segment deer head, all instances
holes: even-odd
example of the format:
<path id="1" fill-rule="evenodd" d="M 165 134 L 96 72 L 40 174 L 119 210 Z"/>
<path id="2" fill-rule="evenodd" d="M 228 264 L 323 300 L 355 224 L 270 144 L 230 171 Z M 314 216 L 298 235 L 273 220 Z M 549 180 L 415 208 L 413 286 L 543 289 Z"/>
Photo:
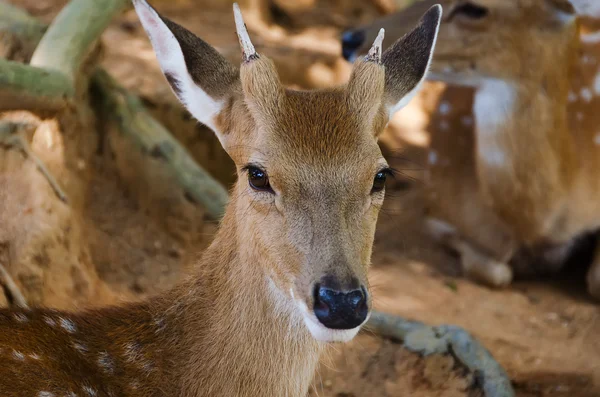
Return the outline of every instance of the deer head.
<path id="1" fill-rule="evenodd" d="M 544 68 L 557 69 L 553 60 L 565 58 L 565 52 L 574 50 L 569 44 L 575 42 L 577 31 L 575 7 L 567 0 L 443 0 L 442 4 L 446 12 L 440 27 L 440 34 L 429 78 L 459 85 L 478 86 L 486 79 L 510 80 L 517 76 L 524 80 L 529 79 L 536 80 L 545 73 Z M 342 37 L 343 54 L 346 59 L 353 60 L 356 56 L 366 52 L 366 42 L 375 35 L 380 26 L 385 28 L 390 41 L 395 37 L 401 37 L 411 22 L 417 20 L 417 14 L 434 3 L 429 0 L 423 0 L 400 12 L 375 21 L 369 25 L 345 32 Z M 581 5 L 581 9 L 588 9 L 592 6 Z M 590 0 L 576 0 L 582 4 Z"/>
<path id="2" fill-rule="evenodd" d="M 370 297 L 366 272 L 369 265 L 378 213 L 383 202 L 386 177 L 390 170 L 377 145 L 377 138 L 394 112 L 404 105 L 422 83 L 430 62 L 441 16 L 441 6 L 431 8 L 415 29 L 382 54 L 383 31 L 379 32 L 367 57 L 356 65 L 347 85 L 322 91 L 293 91 L 283 87 L 272 61 L 256 52 L 247 33 L 239 8 L 234 5 L 237 32 L 242 49 L 242 67 L 231 66 L 216 50 L 187 30 L 161 16 L 143 0 L 134 0 L 134 4 L 144 27 L 149 36 L 164 74 L 175 94 L 195 118 L 212 129 L 237 166 L 238 177 L 224 221 L 233 220 L 239 257 L 255 261 L 244 265 L 253 266 L 266 278 L 265 288 L 274 290 L 276 299 L 293 307 L 316 339 L 326 341 L 344 341 L 353 337 L 367 318 L 370 308 Z"/>

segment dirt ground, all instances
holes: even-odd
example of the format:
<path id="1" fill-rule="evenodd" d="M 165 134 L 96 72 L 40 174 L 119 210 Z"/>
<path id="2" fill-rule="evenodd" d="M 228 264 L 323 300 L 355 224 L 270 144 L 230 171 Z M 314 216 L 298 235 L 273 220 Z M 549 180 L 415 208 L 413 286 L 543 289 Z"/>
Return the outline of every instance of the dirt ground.
<path id="1" fill-rule="evenodd" d="M 584 279 L 587 252 L 585 246 L 565 272 L 553 278 L 518 281 L 506 290 L 491 290 L 460 278 L 457 258 L 437 245 L 422 231 L 425 152 L 422 142 L 417 103 L 402 111 L 384 137 L 382 146 L 392 166 L 403 171 L 405 176 L 391 183 L 378 227 L 371 278 L 376 309 L 432 324 L 453 324 L 462 326 L 479 339 L 508 371 L 519 397 L 547 396 L 600 397 L 600 308 L 586 297 Z M 16 263 L 9 267 L 34 303 L 66 308 L 140 298 L 164 290 L 175 284 L 195 256 L 209 243 L 216 226 L 205 219 L 201 210 L 181 203 L 166 194 L 150 193 L 142 183 L 132 186 L 123 155 L 131 151 L 115 137 L 102 137 L 108 148 L 96 151 L 84 165 L 89 179 L 81 206 L 81 230 L 61 227 L 65 232 L 54 239 L 67 247 L 69 241 L 79 241 L 85 248 L 49 248 L 49 252 L 33 261 L 29 272 L 19 271 Z M 479 396 L 474 377 L 447 355 L 424 359 L 403 349 L 399 344 L 363 334 L 347 346 L 334 345 L 318 370 L 311 395 L 345 397 L 358 396 Z M 351 68 L 341 57 L 337 36 L 343 26 L 371 19 L 379 12 L 370 2 L 346 1 L 317 1 L 317 9 L 300 11 L 283 20 L 287 27 L 255 32 L 257 49 L 274 58 L 285 82 L 292 87 L 317 88 L 344 82 Z M 128 11 L 115 21 L 104 35 L 104 66 L 119 82 L 142 97 L 148 107 L 211 173 L 226 184 L 234 181 L 231 164 L 208 130 L 197 126 L 176 102 L 160 72 L 149 43 L 133 11 Z M 202 7 L 189 0 L 154 2 L 158 10 L 203 37 L 235 62 L 240 58 L 229 6 Z M 63 269 L 52 279 L 43 258 L 61 251 L 68 258 L 84 255 L 87 268 L 82 274 L 77 266 Z M 48 22 L 66 1 L 10 0 Z M 29 213 L 42 207 L 66 209 L 31 199 L 32 192 L 24 188 L 11 190 L 23 196 L 9 213 Z M 10 178 L 10 170 L 25 167 L 33 174 L 36 168 L 12 152 L 12 163 L 1 167 L 0 178 Z M 35 224 L 27 224 L 14 233 L 35 229 Z M 168 188 L 165 175 L 156 177 Z"/>

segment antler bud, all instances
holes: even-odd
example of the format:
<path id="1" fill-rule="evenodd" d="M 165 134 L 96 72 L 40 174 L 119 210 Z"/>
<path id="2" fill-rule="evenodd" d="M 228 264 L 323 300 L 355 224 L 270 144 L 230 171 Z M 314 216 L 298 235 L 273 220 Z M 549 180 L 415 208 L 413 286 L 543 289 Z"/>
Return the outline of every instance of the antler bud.
<path id="1" fill-rule="evenodd" d="M 243 18 L 241 11 L 238 4 L 234 2 L 233 7 L 236 29 L 238 37 L 242 50 L 243 62 L 247 62 L 258 58 L 259 57 L 251 41 L 245 24 Z"/>
<path id="2" fill-rule="evenodd" d="M 365 56 L 365 61 L 370 62 L 374 62 L 378 64 L 381 64 L 382 51 L 382 47 L 385 34 L 385 29 L 381 28 L 373 44 L 366 57 Z"/>

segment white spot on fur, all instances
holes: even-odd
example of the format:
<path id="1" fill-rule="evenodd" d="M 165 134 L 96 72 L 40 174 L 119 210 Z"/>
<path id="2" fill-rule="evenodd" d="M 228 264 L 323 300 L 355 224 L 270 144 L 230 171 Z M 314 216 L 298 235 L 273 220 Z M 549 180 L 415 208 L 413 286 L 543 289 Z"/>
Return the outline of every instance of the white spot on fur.
<path id="1" fill-rule="evenodd" d="M 427 218 L 425 224 L 430 233 L 437 239 L 441 240 L 450 236 L 456 234 L 456 228 L 448 223 L 443 221 L 436 218 Z"/>
<path id="2" fill-rule="evenodd" d="M 464 116 L 460 118 L 463 125 L 468 126 L 472 126 L 473 124 L 473 117 L 471 116 Z"/>
<path id="3" fill-rule="evenodd" d="M 581 63 L 585 65 L 593 63 L 593 57 L 587 54 L 586 54 L 581 57 Z"/>
<path id="4" fill-rule="evenodd" d="M 33 354 L 29 354 L 29 357 L 35 360 L 41 360 L 41 358 L 38 354 L 32 353 Z"/>
<path id="5" fill-rule="evenodd" d="M 484 161 L 489 165 L 492 166 L 502 167 L 506 162 L 506 156 L 504 152 L 498 148 L 492 149 L 488 144 L 485 151 Z"/>
<path id="6" fill-rule="evenodd" d="M 588 103 L 592 100 L 593 96 L 592 92 L 589 88 L 585 87 L 580 91 L 580 95 L 583 100 Z"/>
<path id="7" fill-rule="evenodd" d="M 580 40 L 581 38 L 581 42 L 588 44 L 592 44 L 600 42 L 600 31 L 597 31 L 597 32 L 585 34 L 581 35 Z"/>
<path id="8" fill-rule="evenodd" d="M 495 133 L 498 127 L 505 123 L 513 109 L 516 95 L 514 87 L 508 83 L 504 81 L 496 79 L 486 79 L 480 86 L 475 95 L 474 106 L 474 113 L 476 121 L 478 133 L 483 134 L 491 134 Z"/>
<path id="9" fill-rule="evenodd" d="M 97 392 L 95 389 L 91 387 L 86 385 L 87 386 L 83 386 L 83 389 L 86 394 L 90 397 L 94 397 L 97 396 Z"/>
<path id="10" fill-rule="evenodd" d="M 86 345 L 81 343 L 75 342 L 72 345 L 79 353 L 84 354 L 88 352 L 88 349 Z"/>
<path id="11" fill-rule="evenodd" d="M 577 94 L 575 92 L 571 91 L 570 91 L 568 95 L 568 101 L 571 103 L 576 102 L 578 98 Z"/>
<path id="12" fill-rule="evenodd" d="M 19 352 L 20 351 L 13 350 L 12 355 L 13 359 L 20 361 L 24 361 L 25 357 L 23 353 Z"/>
<path id="13" fill-rule="evenodd" d="M 432 165 L 436 164 L 438 160 L 438 156 L 436 151 L 432 150 L 430 150 L 428 156 L 428 163 Z"/>
<path id="14" fill-rule="evenodd" d="M 101 352 L 99 354 L 97 362 L 99 366 L 100 366 L 102 370 L 110 374 L 114 373 L 114 365 L 113 361 L 107 352 Z"/>
<path id="15" fill-rule="evenodd" d="M 37 396 L 40 397 L 55 397 L 55 394 L 52 393 L 47 391 L 40 391 Z"/>
<path id="16" fill-rule="evenodd" d="M 215 100 L 194 82 L 188 71 L 180 45 L 174 35 L 154 10 L 143 1 L 135 1 L 134 6 L 142 24 L 150 39 L 163 72 L 170 75 L 177 80 L 180 92 L 177 96 L 195 118 L 215 131 L 222 144 L 223 138 L 217 129 L 214 120 L 215 116 L 223 109 L 224 101 Z"/>
<path id="17" fill-rule="evenodd" d="M 14 316 L 15 320 L 19 322 L 23 323 L 28 321 L 28 319 L 26 315 L 22 313 L 15 313 Z"/>
<path id="18" fill-rule="evenodd" d="M 595 77 L 594 82 L 594 92 L 598 95 L 600 95 L 600 70 Z"/>
<path id="19" fill-rule="evenodd" d="M 444 101 L 440 103 L 439 107 L 439 111 L 441 115 L 445 115 L 449 114 L 451 110 L 451 106 L 449 102 L 448 101 Z"/>
<path id="20" fill-rule="evenodd" d="M 600 145 L 600 132 L 598 133 L 594 136 L 594 142 L 596 145 Z"/>
<path id="21" fill-rule="evenodd" d="M 140 345 L 136 342 L 132 343 L 127 343 L 124 348 L 125 352 L 125 359 L 129 362 L 134 362 L 140 360 L 142 357 L 141 349 Z"/>
<path id="22" fill-rule="evenodd" d="M 76 332 L 77 330 L 76 326 L 71 320 L 64 318 L 60 317 L 59 319 L 60 325 L 63 329 L 72 334 Z"/>
<path id="23" fill-rule="evenodd" d="M 77 396 L 74 392 L 70 391 L 68 392 L 67 392 L 66 396 L 69 397 L 77 397 Z"/>
<path id="24" fill-rule="evenodd" d="M 584 118 L 584 114 L 581 112 L 577 112 L 576 115 L 576 117 L 578 121 L 582 121 Z"/>
<path id="25" fill-rule="evenodd" d="M 449 122 L 446 120 L 442 120 L 439 125 L 441 131 L 448 131 L 450 127 Z"/>
<path id="26" fill-rule="evenodd" d="M 475 94 L 474 109 L 478 137 L 477 146 L 479 157 L 490 166 L 501 167 L 505 165 L 506 160 L 506 156 L 501 147 L 498 146 L 497 139 L 495 135 L 500 127 L 509 119 L 515 105 L 516 92 L 512 85 L 504 81 L 496 79 L 486 79 Z"/>
<path id="27" fill-rule="evenodd" d="M 56 325 L 56 321 L 50 317 L 46 316 L 44 316 L 43 319 L 44 322 L 48 325 L 52 327 L 55 327 Z"/>
<path id="28" fill-rule="evenodd" d="M 155 327 L 156 325 L 155 333 L 157 333 L 157 334 L 162 332 L 165 330 L 166 326 L 164 318 L 157 318 L 153 320 Z"/>

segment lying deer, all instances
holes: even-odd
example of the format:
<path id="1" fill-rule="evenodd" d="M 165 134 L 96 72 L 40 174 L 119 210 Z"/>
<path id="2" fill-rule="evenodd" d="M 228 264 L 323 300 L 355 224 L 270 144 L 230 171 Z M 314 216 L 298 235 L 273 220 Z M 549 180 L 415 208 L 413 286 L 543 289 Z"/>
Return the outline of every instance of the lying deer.
<path id="1" fill-rule="evenodd" d="M 463 269 L 466 275 L 494 286 L 502 286 L 511 283 L 513 272 L 556 270 L 562 266 L 579 237 L 600 227 L 600 131 L 594 110 L 600 109 L 599 33 L 600 1 L 574 0 L 573 4 L 585 15 L 578 19 L 573 5 L 566 0 L 447 0 L 441 2 L 447 12 L 442 23 L 430 78 L 454 85 L 439 98 L 439 105 L 431 115 L 432 142 L 429 195 L 431 217 L 429 223 L 436 235 L 461 254 Z M 391 38 L 399 36 L 420 11 L 431 4 L 425 0 L 401 12 L 376 21 L 372 25 L 345 32 L 342 42 L 344 55 L 349 60 L 364 52 L 364 41 L 375 34 L 375 27 L 384 26 Z M 600 299 L 600 248 L 588 273 L 588 290 L 594 296 Z"/>
<path id="2" fill-rule="evenodd" d="M 282 87 L 272 61 L 255 52 L 236 4 L 233 8 L 244 61 L 239 69 L 231 65 L 213 48 L 182 27 L 161 16 L 143 0 L 134 0 L 135 9 L 152 43 L 162 69 L 176 96 L 198 120 L 212 129 L 236 164 L 239 176 L 216 237 L 195 267 L 195 273 L 179 286 L 147 301 L 80 313 L 41 310 L 0 311 L 0 396 L 306 396 L 321 351 L 328 342 L 351 341 L 369 316 L 371 304 L 367 276 L 378 213 L 384 198 L 385 183 L 389 168 L 376 142 L 392 114 L 407 103 L 425 79 L 441 18 L 441 6 L 435 6 L 425 13 L 419 25 L 382 54 L 382 30 L 367 57 L 356 65 L 347 86 L 318 91 L 293 91 Z"/>

